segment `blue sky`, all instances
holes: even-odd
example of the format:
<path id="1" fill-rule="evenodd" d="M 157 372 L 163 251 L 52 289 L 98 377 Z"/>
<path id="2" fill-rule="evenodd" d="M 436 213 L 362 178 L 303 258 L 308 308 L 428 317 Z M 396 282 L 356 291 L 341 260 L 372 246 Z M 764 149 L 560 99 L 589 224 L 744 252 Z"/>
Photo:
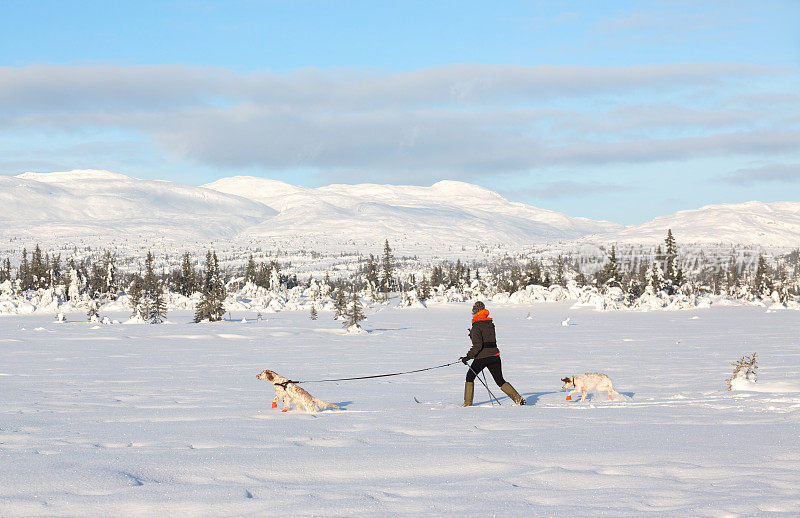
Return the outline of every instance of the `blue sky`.
<path id="1" fill-rule="evenodd" d="M 166 179 L 197 185 L 239 173 L 267 177 L 307 186 L 363 182 L 429 185 L 444 178 L 482 184 L 512 199 L 574 215 L 637 224 L 658 215 L 718 202 L 800 200 L 800 1 L 757 2 L 278 2 L 16 2 L 5 6 L 0 25 L 0 174 L 98 167 L 139 177 Z"/>

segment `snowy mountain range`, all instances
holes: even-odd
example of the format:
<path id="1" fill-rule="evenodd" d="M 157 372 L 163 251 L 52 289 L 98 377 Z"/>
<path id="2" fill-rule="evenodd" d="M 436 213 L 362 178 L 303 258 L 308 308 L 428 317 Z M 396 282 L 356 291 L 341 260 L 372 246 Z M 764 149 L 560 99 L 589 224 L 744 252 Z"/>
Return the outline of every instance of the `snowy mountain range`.
<path id="1" fill-rule="evenodd" d="M 358 185 L 332 185 L 313 189 L 294 186 L 281 182 L 250 177 L 233 177 L 219 180 L 202 187 L 261 202 L 279 212 L 267 225 L 250 228 L 244 233 L 253 238 L 285 237 L 302 234 L 306 240 L 317 243 L 330 243 L 344 240 L 356 243 L 382 243 L 385 238 L 409 248 L 493 244 L 518 246 L 526 244 L 575 239 L 589 234 L 617 230 L 622 226 L 610 222 L 568 217 L 560 213 L 510 201 L 493 191 L 471 184 L 453 181 L 441 181 L 429 187 L 366 184 Z"/>
<path id="2" fill-rule="evenodd" d="M 124 236 L 132 241 L 148 236 L 163 236 L 175 241 L 207 241 L 235 236 L 240 231 L 274 217 L 277 212 L 260 203 L 206 189 L 164 181 L 142 180 L 106 171 L 77 170 L 68 172 L 42 173 L 24 173 L 14 177 L 0 176 L 0 219 L 3 237 L 15 237 L 31 241 L 62 240 L 70 245 L 87 239 L 92 243 L 112 240 Z"/>
<path id="3" fill-rule="evenodd" d="M 510 247 L 577 240 L 648 243 L 661 242 L 669 227 L 682 243 L 732 243 L 787 247 L 800 246 L 800 202 L 749 203 L 713 205 L 656 218 L 645 224 L 627 227 L 611 222 L 575 217 L 509 200 L 488 189 L 463 182 L 441 181 L 429 187 L 364 184 L 304 188 L 273 180 L 250 177 L 228 177 L 200 187 L 165 181 L 142 180 L 106 171 L 80 170 L 54 173 L 25 173 L 13 177 L 0 175 L 0 238 L 65 244 L 155 240 L 174 244 L 203 243 L 225 240 L 246 245 L 283 246 L 318 250 L 380 246 L 386 238 L 404 252 L 460 250 L 462 246 L 506 245 Z"/>
<path id="4" fill-rule="evenodd" d="M 672 215 L 660 216 L 644 224 L 627 227 L 609 234 L 612 241 L 628 243 L 634 242 L 649 243 L 663 240 L 667 229 L 672 229 L 673 233 L 684 243 L 717 244 L 728 244 L 732 243 L 780 247 L 800 247 L 800 202 L 790 201 L 767 203 L 751 201 L 746 203 L 709 205 L 697 209 L 680 211 Z"/>

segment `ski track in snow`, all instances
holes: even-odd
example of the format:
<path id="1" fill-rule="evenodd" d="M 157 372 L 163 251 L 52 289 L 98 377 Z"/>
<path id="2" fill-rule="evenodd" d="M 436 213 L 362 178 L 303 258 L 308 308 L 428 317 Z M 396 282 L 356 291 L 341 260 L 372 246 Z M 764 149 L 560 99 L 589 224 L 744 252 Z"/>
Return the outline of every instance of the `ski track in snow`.
<path id="1" fill-rule="evenodd" d="M 725 516 L 800 513 L 800 391 L 800 343 L 794 311 L 766 316 L 756 307 L 707 308 L 696 321 L 679 312 L 597 312 L 562 304 L 537 305 L 529 320 L 530 305 L 490 307 L 497 326 L 505 376 L 526 398 L 529 406 L 491 406 L 484 386 L 476 383 L 476 407 L 460 408 L 465 370 L 461 365 L 400 377 L 305 385 L 308 392 L 343 408 L 312 414 L 271 410 L 272 387 L 254 376 L 266 367 L 298 380 L 377 374 L 431 366 L 453 360 L 466 352 L 469 304 L 437 306 L 427 310 L 385 309 L 369 313 L 364 327 L 382 331 L 354 336 L 341 333 L 326 311 L 314 322 L 304 313 L 285 312 L 271 315 L 269 321 L 241 323 L 241 316 L 216 324 L 191 324 L 191 313 L 170 313 L 171 325 L 104 326 L 95 330 L 86 322 L 53 323 L 50 316 L 0 317 L 0 462 L 0 516 L 260 515 L 442 515 Z M 605 393 L 593 394 L 584 403 L 564 401 L 560 378 L 589 371 L 607 372 L 623 397 L 608 402 Z M 757 350 L 760 380 L 756 390 L 727 392 L 725 379 L 731 375 L 731 361 Z M 566 311 L 581 325 L 559 326 Z M 487 375 L 492 393 L 503 395 Z"/>

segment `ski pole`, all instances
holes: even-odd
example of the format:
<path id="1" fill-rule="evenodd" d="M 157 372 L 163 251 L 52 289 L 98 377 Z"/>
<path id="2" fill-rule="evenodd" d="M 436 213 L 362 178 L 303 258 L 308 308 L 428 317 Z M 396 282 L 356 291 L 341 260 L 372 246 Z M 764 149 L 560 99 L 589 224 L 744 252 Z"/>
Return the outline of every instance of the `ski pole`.
<path id="1" fill-rule="evenodd" d="M 502 405 L 499 401 L 493 394 L 489 388 L 487 383 L 485 382 L 479 377 L 478 373 L 475 372 L 470 365 L 467 365 L 471 372 L 472 371 L 475 376 L 486 388 L 491 398 L 494 398 L 495 401 L 497 401 L 498 405 Z"/>
<path id="2" fill-rule="evenodd" d="M 488 383 L 487 383 L 485 375 L 485 371 L 483 371 L 480 373 L 483 379 L 484 384 L 488 387 Z M 494 406 L 494 402 L 491 398 L 490 400 L 493 407 Z"/>

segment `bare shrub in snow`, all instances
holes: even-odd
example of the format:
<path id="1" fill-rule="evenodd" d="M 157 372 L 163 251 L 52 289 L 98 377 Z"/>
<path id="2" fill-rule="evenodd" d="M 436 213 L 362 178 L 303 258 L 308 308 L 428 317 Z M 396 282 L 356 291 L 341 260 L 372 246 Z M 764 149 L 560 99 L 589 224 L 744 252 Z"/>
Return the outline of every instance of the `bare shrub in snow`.
<path id="1" fill-rule="evenodd" d="M 752 355 L 748 356 L 745 355 L 736 362 L 731 364 L 734 368 L 732 376 L 725 381 L 728 383 L 728 391 L 732 390 L 737 383 L 755 383 L 757 380 L 757 353 L 754 352 Z"/>

